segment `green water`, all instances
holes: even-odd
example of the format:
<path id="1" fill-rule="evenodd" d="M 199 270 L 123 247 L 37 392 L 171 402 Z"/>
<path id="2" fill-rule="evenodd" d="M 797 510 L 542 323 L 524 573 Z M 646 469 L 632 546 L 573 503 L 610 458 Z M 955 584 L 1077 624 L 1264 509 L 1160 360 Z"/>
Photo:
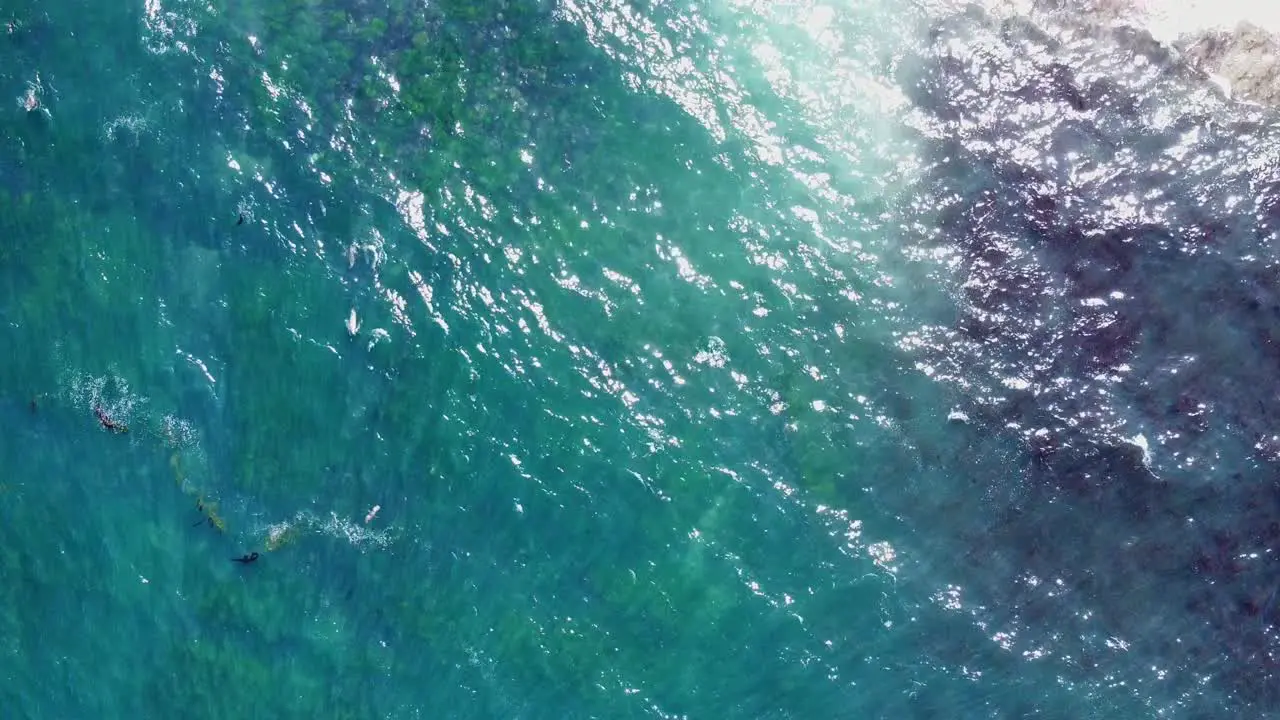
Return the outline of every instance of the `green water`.
<path id="1" fill-rule="evenodd" d="M 0 9 L 0 96 L 0 424 L 0 718 L 526 718 L 1143 717 L 1172 696 L 1117 659 L 1086 667 L 1066 651 L 1038 661 L 1034 645 L 1000 633 L 1023 622 L 984 578 L 1017 576 L 980 538 L 1000 506 L 990 496 L 1016 492 L 1017 437 L 945 420 L 956 402 L 901 341 L 915 327 L 955 320 L 944 290 L 896 248 L 901 228 L 889 211 L 916 172 L 888 71 L 921 13 L 883 6 L 462 3 L 165 2 L 9 2 Z M 964 611 L 948 606 L 947 588 L 964 586 Z M 106 432 L 94 410 L 129 428 Z"/>

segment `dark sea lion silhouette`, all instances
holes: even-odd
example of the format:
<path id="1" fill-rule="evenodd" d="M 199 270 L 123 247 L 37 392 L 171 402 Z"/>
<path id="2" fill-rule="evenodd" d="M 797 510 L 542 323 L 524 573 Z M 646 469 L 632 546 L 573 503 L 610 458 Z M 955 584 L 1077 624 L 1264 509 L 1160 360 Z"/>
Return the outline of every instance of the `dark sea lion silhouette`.
<path id="1" fill-rule="evenodd" d="M 260 555 L 256 552 L 252 552 L 237 558 L 232 558 L 232 561 L 243 564 L 248 564 L 257 560 Z"/>

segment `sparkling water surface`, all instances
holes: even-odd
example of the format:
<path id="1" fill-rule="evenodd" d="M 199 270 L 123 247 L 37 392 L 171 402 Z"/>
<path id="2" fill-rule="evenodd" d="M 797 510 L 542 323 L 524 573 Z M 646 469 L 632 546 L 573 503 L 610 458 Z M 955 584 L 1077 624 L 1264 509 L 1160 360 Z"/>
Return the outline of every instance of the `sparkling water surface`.
<path id="1" fill-rule="evenodd" d="M 9 2 L 0 8 L 0 476 L 0 718 L 1195 718 L 1280 716 L 1277 663 L 1280 426 L 1277 133 L 1272 110 L 1226 102 L 1214 86 L 1138 30 L 1087 27 L 1069 15 L 1023 16 L 941 2 L 407 2 Z"/>

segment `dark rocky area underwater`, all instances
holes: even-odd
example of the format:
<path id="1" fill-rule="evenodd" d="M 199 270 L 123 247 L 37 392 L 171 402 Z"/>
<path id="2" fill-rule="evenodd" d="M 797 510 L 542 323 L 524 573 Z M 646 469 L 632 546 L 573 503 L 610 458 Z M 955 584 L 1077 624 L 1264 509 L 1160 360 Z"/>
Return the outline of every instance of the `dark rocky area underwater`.
<path id="1" fill-rule="evenodd" d="M 999 18 L 972 7 L 920 29 L 924 52 L 897 65 L 923 149 L 926 179 L 908 203 L 920 226 L 938 229 L 907 242 L 931 276 L 948 287 L 961 309 L 954 325 L 925 328 L 904 340 L 931 373 L 965 397 L 962 417 L 1021 437 L 1018 471 L 984 495 L 989 523 L 971 533 L 966 563 L 992 584 L 981 591 L 1024 627 L 1074 668 L 1094 670 L 1156 698 L 1177 688 L 1168 707 L 1183 717 L 1221 716 L 1222 711 L 1258 713 L 1280 707 L 1280 610 L 1275 550 L 1280 541 L 1280 400 L 1276 380 L 1280 359 L 1280 169 L 1274 111 L 1232 101 L 1188 60 L 1140 30 L 1045 16 L 1038 19 Z M 1116 647 L 1130 655 L 1128 665 L 1153 670 L 1145 680 L 1104 673 Z M 995 567 L 1024 568 L 1015 582 Z"/>

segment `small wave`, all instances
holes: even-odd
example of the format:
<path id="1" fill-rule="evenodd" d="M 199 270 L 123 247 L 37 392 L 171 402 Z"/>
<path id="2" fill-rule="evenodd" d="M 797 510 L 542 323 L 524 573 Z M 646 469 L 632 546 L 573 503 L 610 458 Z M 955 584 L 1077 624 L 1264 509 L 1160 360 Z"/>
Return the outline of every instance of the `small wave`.
<path id="1" fill-rule="evenodd" d="M 334 512 L 330 512 L 326 519 L 309 511 L 299 511 L 291 519 L 264 525 L 254 532 L 264 537 L 264 547 L 269 551 L 274 551 L 297 540 L 300 535 L 307 533 L 322 535 L 345 540 L 352 546 L 364 551 L 371 547 L 382 549 L 388 548 L 396 539 L 392 529 L 374 530 L 362 524 L 340 517 Z"/>
<path id="2" fill-rule="evenodd" d="M 101 134 L 104 142 L 113 142 L 123 137 L 127 137 L 132 146 L 137 146 L 141 136 L 150 130 L 150 124 L 147 119 L 136 114 L 124 114 L 116 117 L 104 123 L 101 128 Z"/>
<path id="3" fill-rule="evenodd" d="M 60 396 L 88 417 L 99 411 L 116 422 L 126 426 L 133 437 L 148 437 L 158 440 L 168 449 L 199 452 L 201 441 L 200 434 L 193 423 L 172 413 L 149 413 L 146 409 L 151 402 L 150 398 L 135 393 L 126 379 L 117 375 L 96 376 L 79 370 L 67 374 Z"/>
<path id="4" fill-rule="evenodd" d="M 71 373 L 64 383 L 63 397 L 75 407 L 82 409 L 89 413 L 99 410 L 112 419 L 127 426 L 138 416 L 143 406 L 147 404 L 148 399 L 133 393 L 127 380 L 119 376 L 109 375 L 95 376 L 78 371 Z"/>

